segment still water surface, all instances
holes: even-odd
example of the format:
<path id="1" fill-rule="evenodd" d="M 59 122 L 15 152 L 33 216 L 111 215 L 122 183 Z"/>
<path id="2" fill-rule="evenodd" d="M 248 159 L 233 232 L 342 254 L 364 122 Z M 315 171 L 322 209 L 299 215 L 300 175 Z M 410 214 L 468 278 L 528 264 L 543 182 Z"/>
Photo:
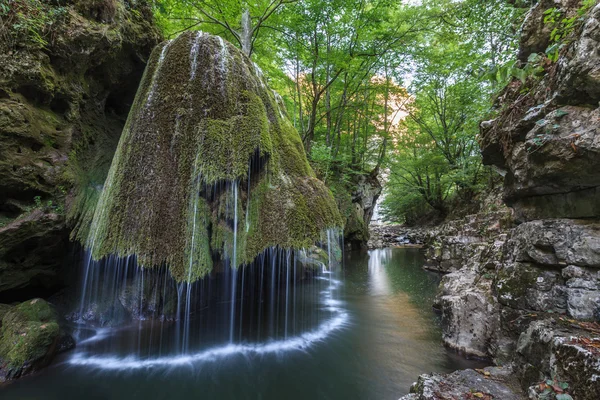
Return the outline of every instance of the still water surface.
<path id="1" fill-rule="evenodd" d="M 124 399 L 250 399 L 254 400 L 297 399 L 326 399 L 393 400 L 407 393 L 419 374 L 427 372 L 449 372 L 458 368 L 479 367 L 480 363 L 465 360 L 442 346 L 439 322 L 431 307 L 440 276 L 422 270 L 423 258 L 418 249 L 387 249 L 346 254 L 342 285 L 338 297 L 348 315 L 347 325 L 332 332 L 326 339 L 316 342 L 308 349 L 262 354 L 237 354 L 208 361 L 172 366 L 161 365 L 145 368 L 107 370 L 98 366 L 76 365 L 68 361 L 75 356 L 71 353 L 63 354 L 54 365 L 36 375 L 18 381 L 0 389 L 0 398 L 4 400 Z"/>

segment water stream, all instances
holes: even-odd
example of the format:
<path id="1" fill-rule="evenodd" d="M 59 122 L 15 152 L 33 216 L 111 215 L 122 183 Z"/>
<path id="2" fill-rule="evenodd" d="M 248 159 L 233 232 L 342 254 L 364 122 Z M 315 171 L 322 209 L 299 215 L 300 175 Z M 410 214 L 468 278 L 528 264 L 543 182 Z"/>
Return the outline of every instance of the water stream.
<path id="1" fill-rule="evenodd" d="M 239 270 L 233 275 L 226 272 L 213 279 L 204 279 L 190 290 L 197 299 L 212 298 L 208 306 L 196 310 L 186 326 L 167 319 L 141 319 L 136 323 L 81 330 L 78 348 L 59 357 L 52 366 L 36 375 L 19 380 L 0 391 L 1 399 L 159 399 L 190 398 L 219 399 L 395 399 L 406 393 L 419 374 L 432 371 L 447 372 L 460 368 L 482 366 L 477 362 L 465 360 L 442 346 L 438 318 L 430 308 L 440 276 L 422 270 L 422 254 L 416 249 L 389 249 L 346 254 L 344 267 L 335 270 L 319 269 L 309 276 L 300 275 L 290 252 L 276 251 L 258 264 Z M 231 292 L 216 290 L 237 284 L 235 314 L 231 314 Z M 182 329 L 192 333 L 183 343 L 176 344 Z"/>

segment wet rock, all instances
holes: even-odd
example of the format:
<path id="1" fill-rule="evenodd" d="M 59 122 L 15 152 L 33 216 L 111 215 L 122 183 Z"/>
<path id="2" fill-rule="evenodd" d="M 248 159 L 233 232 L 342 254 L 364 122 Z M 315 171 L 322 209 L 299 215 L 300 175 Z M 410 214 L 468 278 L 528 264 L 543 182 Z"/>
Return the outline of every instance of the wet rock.
<path id="1" fill-rule="evenodd" d="M 428 400 L 451 399 L 475 399 L 480 398 L 510 400 L 520 400 L 526 398 L 520 394 L 513 381 L 514 380 L 508 369 L 504 368 L 485 368 L 484 370 L 478 371 L 469 369 L 456 371 L 450 374 L 425 374 L 420 376 L 417 381 L 411 388 L 411 394 L 401 397 L 400 400 Z"/>
<path id="2" fill-rule="evenodd" d="M 54 287 L 62 283 L 61 273 L 63 256 L 67 250 L 68 242 L 68 231 L 63 217 L 51 211 L 38 209 L 33 210 L 8 224 L 0 228 L 0 292 L 18 291 L 21 287 L 34 286 L 41 290 Z"/>
<path id="3" fill-rule="evenodd" d="M 60 328 L 56 312 L 48 303 L 41 299 L 33 299 L 6 310 L 2 318 L 2 323 L 0 329 L 0 382 L 17 378 L 30 373 L 49 364 L 55 355 L 60 351 L 72 348 L 73 344 L 72 339 Z"/>
<path id="4" fill-rule="evenodd" d="M 107 2 L 114 10 L 114 19 L 90 17 L 88 1 L 80 0 L 59 5 L 55 2 L 39 2 L 39 13 L 64 16 L 48 24 L 44 36 L 50 40 L 43 48 L 25 34 L 10 31 L 5 37 L 18 37 L 18 41 L 4 40 L 0 42 L 0 297 L 9 300 L 26 297 L 31 291 L 49 293 L 62 285 L 62 266 L 70 229 L 73 225 L 78 233 L 82 220 L 89 219 L 102 186 L 150 51 L 159 40 L 159 34 L 141 3 L 126 6 L 121 2 Z"/>

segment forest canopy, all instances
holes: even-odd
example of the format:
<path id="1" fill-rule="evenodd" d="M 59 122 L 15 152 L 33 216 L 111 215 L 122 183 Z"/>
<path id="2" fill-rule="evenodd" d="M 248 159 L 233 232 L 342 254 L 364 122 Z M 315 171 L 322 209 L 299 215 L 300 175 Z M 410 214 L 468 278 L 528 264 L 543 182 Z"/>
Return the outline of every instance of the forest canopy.
<path id="1" fill-rule="evenodd" d="M 482 165 L 477 140 L 480 122 L 490 111 L 494 94 L 522 69 L 515 68 L 517 32 L 529 1 L 483 0 L 441 0 L 423 1 L 367 0 L 158 0 L 153 3 L 155 17 L 165 36 L 173 37 L 187 30 L 202 30 L 221 36 L 240 48 L 265 72 L 271 86 L 282 95 L 293 123 L 300 133 L 307 153 L 320 178 L 330 185 L 335 194 L 360 175 L 378 176 L 385 184 L 384 214 L 390 221 L 411 222 L 424 215 L 446 216 L 453 201 L 469 201 L 495 178 L 493 173 Z"/>

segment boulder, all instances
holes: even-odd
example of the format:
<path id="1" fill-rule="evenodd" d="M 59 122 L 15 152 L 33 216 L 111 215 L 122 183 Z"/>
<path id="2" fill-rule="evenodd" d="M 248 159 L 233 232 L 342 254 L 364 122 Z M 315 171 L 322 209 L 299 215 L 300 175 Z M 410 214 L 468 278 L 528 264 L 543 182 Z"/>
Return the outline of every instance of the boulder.
<path id="1" fill-rule="evenodd" d="M 60 328 L 56 312 L 51 305 L 41 299 L 33 299 L 12 307 L 0 306 L 0 315 L 3 314 L 0 329 L 0 382 L 17 378 L 35 371 L 49 364 L 57 353 L 70 347 L 73 343 L 69 336 Z"/>
<path id="2" fill-rule="evenodd" d="M 594 400 L 600 398 L 600 382 L 598 378 L 600 374 L 600 352 L 598 348 L 600 344 L 600 339 L 591 332 L 583 329 L 574 329 L 563 319 L 551 319 L 532 322 L 526 331 L 521 334 L 517 344 L 518 374 L 522 387 L 527 388 L 551 377 L 555 381 L 568 383 L 572 397 L 579 400 Z"/>

